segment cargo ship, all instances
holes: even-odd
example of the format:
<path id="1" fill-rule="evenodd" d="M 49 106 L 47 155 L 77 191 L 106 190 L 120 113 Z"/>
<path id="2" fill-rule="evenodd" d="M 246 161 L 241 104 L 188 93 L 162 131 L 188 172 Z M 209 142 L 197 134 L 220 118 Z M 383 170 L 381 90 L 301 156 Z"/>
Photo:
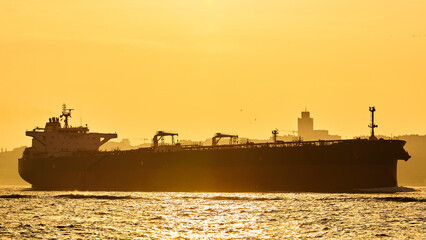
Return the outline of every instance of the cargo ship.
<path id="1" fill-rule="evenodd" d="M 30 131 L 26 131 L 26 135 L 32 137 L 32 146 L 25 150 L 18 166 L 20 176 L 37 190 L 85 190 L 108 191 L 163 191 L 242 192 L 286 192 L 290 191 L 335 192 L 346 192 L 358 189 L 389 187 L 397 187 L 397 160 L 407 160 L 411 157 L 404 149 L 405 141 L 377 139 L 374 134 L 374 130 L 377 126 L 374 122 L 374 107 L 370 107 L 372 119 L 370 127 L 372 136 L 368 139 L 329 140 L 307 141 L 300 139 L 293 141 L 277 141 L 278 130 L 272 131 L 273 137 L 270 142 L 260 143 L 245 142 L 239 144 L 237 135 L 218 133 L 212 138 L 212 144 L 208 146 L 182 145 L 174 141 L 178 133 L 162 131 L 158 131 L 153 138 L 151 146 L 132 150 L 99 151 L 99 147 L 111 139 L 116 138 L 117 133 L 90 133 L 88 127 L 71 127 L 68 122 L 72 109 L 67 109 L 64 104 L 61 117 L 50 118 L 44 128 L 36 128 Z M 172 138 L 172 143 L 167 145 L 162 143 L 165 137 Z M 224 138 L 230 139 L 229 144 L 218 144 Z"/>

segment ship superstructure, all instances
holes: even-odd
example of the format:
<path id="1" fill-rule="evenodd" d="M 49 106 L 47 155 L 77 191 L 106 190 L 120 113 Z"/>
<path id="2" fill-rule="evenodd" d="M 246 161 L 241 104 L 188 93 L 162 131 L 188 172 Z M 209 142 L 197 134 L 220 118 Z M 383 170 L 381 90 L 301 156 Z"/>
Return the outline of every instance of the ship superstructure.
<path id="1" fill-rule="evenodd" d="M 64 156 L 72 154 L 74 152 L 98 151 L 99 147 L 111 139 L 116 138 L 118 134 L 114 133 L 89 133 L 89 130 L 87 126 L 83 127 L 84 126 L 73 127 L 69 125 L 68 120 L 71 116 L 71 111 L 74 109 L 67 109 L 65 103 L 63 106 L 62 115 L 59 117 L 53 117 L 49 119 L 44 128 L 37 127 L 30 131 L 26 131 L 26 136 L 32 137 L 32 147 L 27 149 L 27 155 L 30 151 L 33 154 L 44 154 L 50 157 L 59 156 Z M 63 120 L 63 125 L 61 124 L 61 120 Z"/>
<path id="2" fill-rule="evenodd" d="M 277 140 L 278 129 L 272 130 L 273 142 L 265 143 L 238 143 L 238 135 L 217 133 L 212 137 L 212 146 L 184 146 L 174 141 L 179 133 L 162 131 L 158 131 L 153 138 L 153 143 L 151 147 L 122 151 L 98 151 L 99 146 L 114 137 L 118 134 L 89 133 L 87 127 L 72 127 L 67 123 L 72 111 L 64 106 L 62 114 L 65 126 L 61 126 L 59 118 L 51 118 L 44 129 L 37 128 L 32 131 L 27 131 L 27 136 L 33 137 L 33 146 L 25 150 L 23 156 L 19 161 L 19 172 L 22 178 L 31 184 L 36 189 L 75 190 L 121 190 L 154 191 L 317 191 L 325 192 L 334 191 L 347 191 L 358 188 L 387 187 L 397 186 L 397 160 L 408 160 L 410 157 L 403 147 L 406 142 L 398 140 L 375 139 L 373 130 L 370 140 L 365 139 L 314 141 L 303 141 L 285 142 Z M 161 144 L 166 136 L 172 138 L 172 144 Z M 376 108 L 370 108 L 372 119 L 370 127 L 375 128 L 373 113 Z M 218 144 L 221 138 L 229 138 L 229 144 Z"/>

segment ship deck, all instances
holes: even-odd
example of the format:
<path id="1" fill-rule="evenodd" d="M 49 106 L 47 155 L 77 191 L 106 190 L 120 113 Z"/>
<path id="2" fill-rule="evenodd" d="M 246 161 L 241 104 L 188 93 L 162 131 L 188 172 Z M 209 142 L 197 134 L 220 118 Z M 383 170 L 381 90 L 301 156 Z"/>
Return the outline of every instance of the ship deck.
<path id="1" fill-rule="evenodd" d="M 353 144 L 354 142 L 365 143 L 370 141 L 367 139 L 347 139 L 343 140 L 329 140 L 307 141 L 281 142 L 273 143 L 268 142 L 264 143 L 250 143 L 226 145 L 207 146 L 197 145 L 160 145 L 159 149 L 167 151 L 183 151 L 206 150 L 214 150 L 237 149 L 246 149 L 269 148 L 290 148 L 294 147 L 315 146 L 329 146 L 339 144 L 339 145 L 346 144 Z M 126 151 L 153 151 L 155 147 L 146 147 Z M 399 141 L 404 142 L 401 140 L 384 140 L 383 139 L 376 141 L 382 143 Z"/>

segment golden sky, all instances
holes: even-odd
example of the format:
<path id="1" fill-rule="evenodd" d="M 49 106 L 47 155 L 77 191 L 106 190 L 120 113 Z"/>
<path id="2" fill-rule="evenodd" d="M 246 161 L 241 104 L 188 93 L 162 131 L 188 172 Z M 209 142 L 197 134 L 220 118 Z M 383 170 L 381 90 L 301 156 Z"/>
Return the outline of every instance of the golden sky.
<path id="1" fill-rule="evenodd" d="M 30 144 L 30 138 L 25 136 L 25 130 L 43 126 L 48 118 L 59 115 L 62 102 L 75 109 L 71 124 L 88 123 L 92 131 L 117 132 L 120 138 L 151 138 L 156 130 L 165 129 L 180 132 L 180 139 L 204 140 L 219 131 L 235 133 L 251 138 L 268 138 L 272 129 L 291 130 L 297 130 L 297 118 L 305 107 L 311 111 L 316 129 L 328 129 L 331 133 L 349 137 L 369 133 L 369 106 L 375 105 L 377 109 L 378 134 L 396 135 L 410 133 L 426 134 L 426 0 L 369 1 L 305 0 L 186 0 L 124 1 L 98 0 L 48 1 L 0 0 L 0 147 L 13 147 Z"/>

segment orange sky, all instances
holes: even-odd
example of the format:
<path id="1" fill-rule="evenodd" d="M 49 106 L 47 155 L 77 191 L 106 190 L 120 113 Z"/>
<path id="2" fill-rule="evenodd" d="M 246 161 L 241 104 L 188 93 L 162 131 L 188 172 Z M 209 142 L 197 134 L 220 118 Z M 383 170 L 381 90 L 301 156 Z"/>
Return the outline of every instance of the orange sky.
<path id="1" fill-rule="evenodd" d="M 159 128 L 180 132 L 180 139 L 205 139 L 220 131 L 236 133 L 243 137 L 268 138 L 272 129 L 295 130 L 300 111 L 307 107 L 315 118 L 315 129 L 329 129 L 331 133 L 349 137 L 368 133 L 369 114 L 368 106 L 375 105 L 377 109 L 378 134 L 396 135 L 410 133 L 426 134 L 426 109 L 426 1 L 398 0 L 394 1 L 280 0 L 249 1 L 237 0 L 219 0 L 91 1 L 36 1 L 0 0 L 0 147 L 10 148 L 30 143 L 30 138 L 25 136 L 25 130 L 42 125 L 50 117 L 59 115 L 62 102 L 75 109 L 71 124 L 88 123 L 92 131 L 117 132 L 120 138 L 150 138 Z"/>

